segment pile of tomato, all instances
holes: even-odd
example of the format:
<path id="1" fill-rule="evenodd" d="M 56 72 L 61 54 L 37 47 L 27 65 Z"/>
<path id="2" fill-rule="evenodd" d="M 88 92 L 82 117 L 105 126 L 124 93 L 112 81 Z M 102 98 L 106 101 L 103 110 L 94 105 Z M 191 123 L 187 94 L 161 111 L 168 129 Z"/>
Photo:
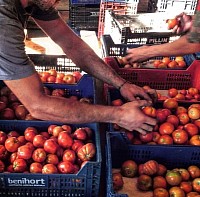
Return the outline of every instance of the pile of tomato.
<path id="1" fill-rule="evenodd" d="M 123 177 L 133 178 L 137 177 L 137 188 L 141 191 L 152 191 L 154 197 L 167 197 L 171 196 L 184 197 L 191 197 L 195 196 L 200 195 L 200 168 L 196 165 L 191 165 L 186 168 L 179 168 L 167 169 L 166 165 L 161 164 L 154 160 L 149 160 L 145 163 L 139 164 L 132 160 L 127 160 L 122 163 L 120 171 L 112 174 L 113 187 L 115 191 L 122 189 L 124 184 Z"/>
<path id="2" fill-rule="evenodd" d="M 92 141 L 93 131 L 89 127 L 85 127 L 77 128 L 74 131 L 71 126 L 67 125 L 53 125 L 48 126 L 47 131 L 40 131 L 33 127 L 27 127 L 22 135 L 18 132 L 14 130 L 7 133 L 3 131 L 0 131 L 0 172 L 19 173 L 35 173 L 52 174 L 56 173 L 73 174 L 77 173 L 84 164 L 88 161 L 94 159 L 96 152 L 96 148 L 94 142 Z"/>

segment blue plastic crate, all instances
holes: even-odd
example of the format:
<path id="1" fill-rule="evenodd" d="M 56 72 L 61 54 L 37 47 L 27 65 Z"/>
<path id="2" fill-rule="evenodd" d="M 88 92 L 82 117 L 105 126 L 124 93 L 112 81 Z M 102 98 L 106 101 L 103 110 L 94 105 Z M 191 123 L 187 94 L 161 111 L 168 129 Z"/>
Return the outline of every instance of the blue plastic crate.
<path id="1" fill-rule="evenodd" d="M 106 158 L 107 172 L 106 176 L 107 184 L 107 197 L 128 197 L 128 194 L 118 194 L 114 192 L 112 181 L 112 168 L 120 168 L 123 162 L 129 159 L 135 160 L 138 164 L 147 162 L 147 161 L 152 159 L 164 165 L 169 169 L 178 168 L 186 168 L 192 165 L 199 165 L 200 157 L 200 147 L 177 146 L 168 146 L 157 145 L 159 146 L 151 145 L 131 145 L 126 137 L 125 133 L 121 132 L 107 132 L 106 137 Z"/>
<path id="2" fill-rule="evenodd" d="M 99 127 L 97 123 L 92 123 L 90 124 L 77 124 L 71 125 L 73 129 L 81 127 L 88 127 L 92 129 L 94 133 L 93 138 L 96 148 L 96 155 L 94 160 L 90 161 L 76 174 L 51 174 L 47 175 L 43 174 L 37 174 L 15 173 L 0 173 L 0 196 L 5 197 L 39 197 L 37 196 L 44 197 L 50 196 L 59 197 L 73 196 L 88 197 L 97 197 L 99 194 L 100 181 L 101 167 L 102 158 L 101 157 L 100 138 L 99 131 Z M 0 129 L 7 132 L 14 130 L 23 133 L 26 128 L 30 126 L 36 127 L 38 130 L 47 131 L 48 126 L 52 124 L 63 125 L 57 122 L 35 121 L 0 121 Z"/>

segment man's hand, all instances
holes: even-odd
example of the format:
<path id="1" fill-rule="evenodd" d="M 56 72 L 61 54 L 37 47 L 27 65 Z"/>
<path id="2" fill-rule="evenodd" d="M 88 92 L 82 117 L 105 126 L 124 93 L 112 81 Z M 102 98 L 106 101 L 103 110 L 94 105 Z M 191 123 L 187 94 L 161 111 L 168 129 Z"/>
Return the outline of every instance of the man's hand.
<path id="1" fill-rule="evenodd" d="M 134 101 L 126 103 L 123 105 L 119 107 L 120 111 L 119 117 L 120 114 L 119 121 L 120 122 L 116 122 L 119 126 L 128 130 L 131 131 L 135 130 L 144 135 L 148 132 L 151 132 L 156 124 L 156 119 L 150 117 L 145 115 L 142 111 L 141 108 L 148 105 L 148 102 L 144 100 L 137 100 L 139 101 Z"/>
<path id="2" fill-rule="evenodd" d="M 132 101 L 140 99 L 145 100 L 147 101 L 148 105 L 151 105 L 157 101 L 157 94 L 156 90 L 152 89 L 145 89 L 143 88 L 127 82 L 127 83 L 124 84 L 120 90 L 121 95 L 128 101 Z"/>

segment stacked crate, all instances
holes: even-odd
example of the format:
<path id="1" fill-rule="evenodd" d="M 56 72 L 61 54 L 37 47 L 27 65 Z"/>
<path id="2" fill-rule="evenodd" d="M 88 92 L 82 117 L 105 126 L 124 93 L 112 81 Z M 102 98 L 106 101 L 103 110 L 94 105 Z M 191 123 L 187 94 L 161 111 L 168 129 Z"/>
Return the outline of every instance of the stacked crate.
<path id="1" fill-rule="evenodd" d="M 92 0 L 88 1 L 82 0 L 71 0 L 70 2 L 70 6 L 69 23 L 73 30 L 74 29 L 78 31 L 83 30 L 99 31 L 98 30 L 98 26 L 99 12 L 99 8 L 100 4 L 99 0 Z"/>

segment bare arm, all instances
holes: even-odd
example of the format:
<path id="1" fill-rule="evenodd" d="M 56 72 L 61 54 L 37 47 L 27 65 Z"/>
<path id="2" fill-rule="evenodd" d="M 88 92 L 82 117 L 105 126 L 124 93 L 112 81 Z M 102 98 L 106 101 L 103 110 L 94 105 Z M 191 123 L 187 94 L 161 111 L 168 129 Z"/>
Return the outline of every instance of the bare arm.
<path id="1" fill-rule="evenodd" d="M 37 73 L 36 73 L 31 76 L 26 78 L 17 80 L 5 81 L 6 84 L 26 107 L 33 117 L 44 120 L 57 121 L 71 124 L 95 122 L 108 122 L 115 123 L 131 131 L 136 130 L 142 133 L 145 133 L 145 131 L 151 131 L 153 126 L 156 124 L 156 120 L 144 115 L 141 111 L 139 107 L 148 105 L 147 101 L 143 100 L 130 102 L 124 105 L 119 107 L 98 105 L 82 103 L 65 98 L 45 95 L 44 92 L 43 85 Z"/>

